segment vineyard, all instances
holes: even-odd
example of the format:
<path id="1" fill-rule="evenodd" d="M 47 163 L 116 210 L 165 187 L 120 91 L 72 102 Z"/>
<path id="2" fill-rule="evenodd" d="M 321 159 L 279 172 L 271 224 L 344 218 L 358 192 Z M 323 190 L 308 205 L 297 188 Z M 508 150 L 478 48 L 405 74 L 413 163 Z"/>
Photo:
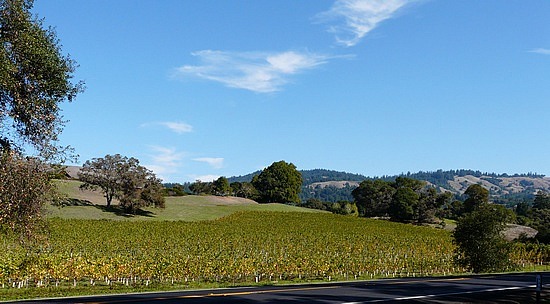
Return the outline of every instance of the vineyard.
<path id="1" fill-rule="evenodd" d="M 126 286 L 137 287 L 178 285 L 184 287 L 199 283 L 215 283 L 219 286 L 232 286 L 237 284 L 270 283 L 286 281 L 341 280 L 367 279 L 385 277 L 446 275 L 465 271 L 453 265 L 453 246 L 449 232 L 444 230 L 329 214 L 264 212 L 241 212 L 217 220 L 190 223 L 178 221 L 126 221 L 49 219 L 49 243 L 31 253 L 5 237 L 0 241 L 7 250 L 0 251 L 0 285 L 2 289 L 68 286 L 86 286 L 92 291 L 100 286 Z M 525 266 L 535 263 L 549 262 L 550 248 L 522 247 L 517 250 L 517 262 Z"/>

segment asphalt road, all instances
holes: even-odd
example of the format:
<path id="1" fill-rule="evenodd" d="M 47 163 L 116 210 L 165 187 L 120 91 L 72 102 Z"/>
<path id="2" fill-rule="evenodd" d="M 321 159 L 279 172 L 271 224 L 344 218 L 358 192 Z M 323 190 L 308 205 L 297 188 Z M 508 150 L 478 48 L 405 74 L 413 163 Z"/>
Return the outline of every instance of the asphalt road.
<path id="1" fill-rule="evenodd" d="M 370 281 L 362 281 L 328 284 L 318 284 L 221 289 L 189 291 L 114 295 L 17 302 L 18 303 L 85 303 L 89 304 L 134 303 L 287 303 L 304 303 L 323 304 L 332 303 L 345 304 L 378 303 L 517 303 L 525 304 L 536 303 L 535 282 L 535 273 L 523 273 L 456 277 L 393 279 Z M 544 284 L 540 303 L 550 303 L 550 284 Z M 550 272 L 542 272 L 543 283 L 550 283 Z"/>

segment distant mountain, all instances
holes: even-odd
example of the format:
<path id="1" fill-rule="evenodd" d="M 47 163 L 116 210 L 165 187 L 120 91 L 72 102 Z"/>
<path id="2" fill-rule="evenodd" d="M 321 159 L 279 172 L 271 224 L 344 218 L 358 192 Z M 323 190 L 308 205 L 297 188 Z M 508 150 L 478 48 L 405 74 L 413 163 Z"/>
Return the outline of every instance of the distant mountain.
<path id="1" fill-rule="evenodd" d="M 535 173 L 519 174 L 500 174 L 469 170 L 442 170 L 412 173 L 391 176 L 367 177 L 363 175 L 325 169 L 301 170 L 303 181 L 301 196 L 302 202 L 312 198 L 323 201 L 332 202 L 343 200 L 353 201 L 351 193 L 364 179 L 381 179 L 389 181 L 401 176 L 425 181 L 439 190 L 452 192 L 459 199 L 464 200 L 464 192 L 471 184 L 479 184 L 491 191 L 491 201 L 507 205 L 513 205 L 521 201 L 532 201 L 536 192 L 541 191 L 550 192 L 550 178 Z M 251 182 L 253 176 L 259 174 L 261 170 L 247 175 L 228 178 L 229 181 Z"/>

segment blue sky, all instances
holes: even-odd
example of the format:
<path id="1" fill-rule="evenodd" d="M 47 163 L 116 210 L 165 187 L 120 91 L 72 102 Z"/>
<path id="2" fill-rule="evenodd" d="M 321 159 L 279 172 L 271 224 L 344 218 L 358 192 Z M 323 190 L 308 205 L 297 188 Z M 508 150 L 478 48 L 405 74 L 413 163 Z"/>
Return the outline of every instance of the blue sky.
<path id="1" fill-rule="evenodd" d="M 88 159 L 116 153 L 137 158 L 167 182 L 204 181 L 221 176 L 245 175 L 281 160 L 294 163 L 299 169 L 324 168 L 374 176 L 443 169 L 471 169 L 500 173 L 550 173 L 550 1 L 453 1 L 267 0 L 263 1 L 183 0 L 92 0 L 36 0 L 33 11 L 55 28 L 64 50 L 80 65 L 74 78 L 86 81 L 87 89 L 74 102 L 63 105 L 63 114 L 68 121 L 60 141 L 75 148 L 81 164 Z"/>

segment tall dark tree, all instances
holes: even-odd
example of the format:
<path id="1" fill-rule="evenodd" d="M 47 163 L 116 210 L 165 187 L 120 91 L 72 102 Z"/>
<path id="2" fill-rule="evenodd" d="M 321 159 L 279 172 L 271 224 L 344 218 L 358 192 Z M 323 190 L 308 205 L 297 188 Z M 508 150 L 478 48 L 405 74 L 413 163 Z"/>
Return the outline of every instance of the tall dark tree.
<path id="1" fill-rule="evenodd" d="M 355 189 L 351 192 L 355 200 L 360 216 L 372 217 L 377 216 L 386 216 L 395 190 L 390 183 L 382 180 L 365 180 Z"/>
<path id="2" fill-rule="evenodd" d="M 534 203 L 533 204 L 533 208 L 538 209 L 550 209 L 550 194 L 546 192 L 540 191 L 535 195 Z"/>
<path id="3" fill-rule="evenodd" d="M 1 131 L 0 140 L 0 146 L 2 150 L 23 150 L 23 144 L 30 145 L 43 157 L 49 159 L 63 156 L 63 149 L 57 145 L 58 137 L 64 126 L 64 122 L 61 113 L 60 104 L 65 101 L 72 101 L 83 88 L 83 83 L 71 83 L 76 64 L 67 56 L 62 56 L 60 45 L 52 28 L 44 28 L 42 20 L 32 16 L 30 10 L 33 5 L 33 0 L 0 0 L 0 127 Z"/>
<path id="4" fill-rule="evenodd" d="M 258 191 L 260 196 L 259 200 L 263 203 L 299 203 L 300 201 L 299 194 L 301 189 L 302 181 L 301 173 L 296 168 L 294 164 L 283 161 L 275 162 L 265 169 L 258 175 L 253 177 L 252 184 Z"/>
<path id="5" fill-rule="evenodd" d="M 231 190 L 231 188 L 227 179 L 227 178 L 222 176 L 212 182 L 212 189 L 215 195 L 220 196 L 226 196 L 230 194 Z"/>
<path id="6" fill-rule="evenodd" d="M 419 195 L 411 188 L 407 187 L 402 187 L 397 189 L 392 198 L 388 211 L 391 219 L 397 221 L 402 221 L 406 222 L 414 220 L 415 210 L 418 204 L 419 199 Z"/>
<path id="7" fill-rule="evenodd" d="M 489 202 L 489 191 L 480 185 L 478 184 L 473 184 L 468 187 L 464 194 L 469 197 L 464 201 L 464 212 L 472 212 L 478 207 Z"/>
<path id="8" fill-rule="evenodd" d="M 477 273 L 484 272 L 503 271 L 508 269 L 513 266 L 510 262 L 511 245 L 503 238 L 502 233 L 511 217 L 511 211 L 500 205 L 484 203 L 476 207 L 474 211 L 467 213 L 457 221 L 457 225 L 453 233 L 454 241 L 456 245 L 456 259 L 459 264 L 468 268 Z"/>

